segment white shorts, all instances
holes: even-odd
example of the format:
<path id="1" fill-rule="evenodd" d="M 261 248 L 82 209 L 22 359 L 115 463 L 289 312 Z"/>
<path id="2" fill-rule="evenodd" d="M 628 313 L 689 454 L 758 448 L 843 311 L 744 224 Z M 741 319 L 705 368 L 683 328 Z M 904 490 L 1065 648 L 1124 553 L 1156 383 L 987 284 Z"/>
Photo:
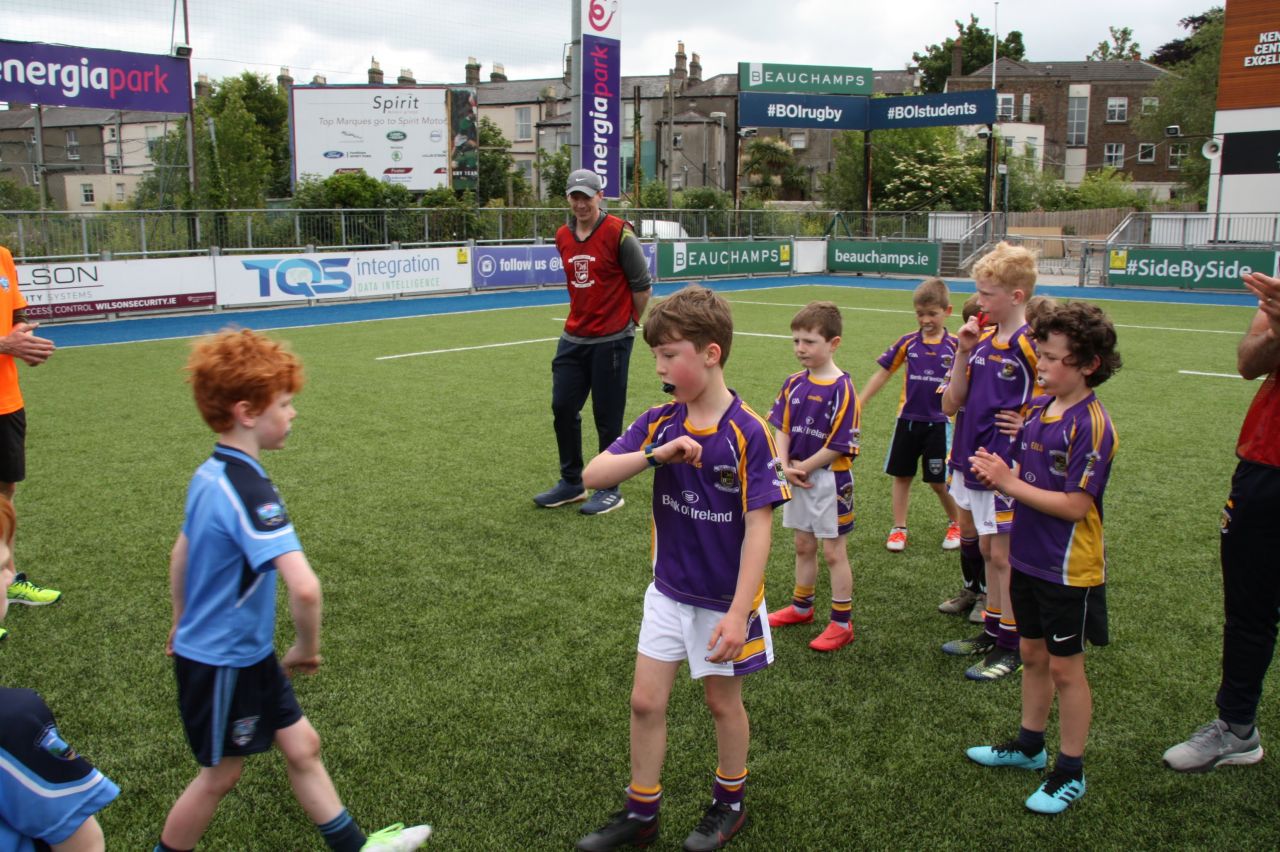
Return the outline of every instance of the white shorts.
<path id="1" fill-rule="evenodd" d="M 688 659 L 691 678 L 696 680 L 709 675 L 730 676 L 744 675 L 764 668 L 773 662 L 774 654 L 768 623 L 767 610 L 764 601 L 748 621 L 747 641 L 737 660 L 721 663 L 711 663 L 706 659 L 710 653 L 707 646 L 713 632 L 725 613 L 677 602 L 663 594 L 651 583 L 645 593 L 644 610 L 637 650 L 639 654 L 663 662 L 677 662 Z"/>
<path id="2" fill-rule="evenodd" d="M 836 487 L 834 474 L 830 469 L 822 468 L 810 472 L 808 480 L 814 486 L 808 489 L 792 486 L 792 500 L 783 504 L 782 527 L 811 533 L 818 539 L 833 539 L 837 537 L 838 516 Z"/>
<path id="3" fill-rule="evenodd" d="M 972 489 L 965 485 L 963 476 L 953 471 L 948 491 L 958 507 L 971 513 L 979 536 L 988 536 L 1009 533 L 1011 529 L 1013 500 L 995 491 Z"/>

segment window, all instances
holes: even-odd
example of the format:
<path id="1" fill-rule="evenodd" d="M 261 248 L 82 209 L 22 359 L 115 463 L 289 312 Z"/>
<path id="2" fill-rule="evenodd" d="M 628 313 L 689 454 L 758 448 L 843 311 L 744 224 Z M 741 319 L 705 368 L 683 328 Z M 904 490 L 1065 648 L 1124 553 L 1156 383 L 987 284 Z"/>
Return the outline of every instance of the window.
<path id="1" fill-rule="evenodd" d="M 789 145 L 794 150 L 804 150 L 807 146 L 807 138 L 806 133 L 802 131 L 789 133 Z"/>
<path id="2" fill-rule="evenodd" d="M 1127 122 L 1128 97 L 1109 97 L 1107 103 L 1107 109 L 1106 122 Z"/>
<path id="3" fill-rule="evenodd" d="M 1031 105 L 1031 93 L 1024 93 L 1022 96 L 1022 112 L 1021 119 L 1023 123 L 1030 123 Z"/>
<path id="4" fill-rule="evenodd" d="M 1025 156 L 1030 159 L 1036 159 L 1038 146 L 1038 137 L 1034 137 L 1028 136 L 1025 141 Z"/>
<path id="5" fill-rule="evenodd" d="M 117 137 L 117 130 L 115 126 L 108 126 L 108 141 L 116 141 Z"/>
<path id="6" fill-rule="evenodd" d="M 69 129 L 65 131 L 65 140 L 66 144 L 65 151 L 67 160 L 80 160 L 80 153 L 78 139 L 78 131 L 75 129 Z"/>
<path id="7" fill-rule="evenodd" d="M 532 139 L 531 111 L 531 107 L 520 107 L 515 110 L 516 116 L 515 140 L 519 141 L 526 141 Z"/>
<path id="8" fill-rule="evenodd" d="M 1156 145 L 1153 143 L 1138 143 L 1137 163 L 1155 163 L 1155 153 Z"/>
<path id="9" fill-rule="evenodd" d="M 516 162 L 517 171 L 528 183 L 532 184 L 533 178 L 533 160 L 523 159 Z"/>
<path id="10" fill-rule="evenodd" d="M 107 157 L 108 174 L 121 174 L 122 170 L 121 166 L 120 159 L 116 157 Z"/>
<path id="11" fill-rule="evenodd" d="M 1068 97 L 1067 133 L 1067 146 L 1083 146 L 1087 144 L 1088 104 L 1088 97 Z"/>
<path id="12" fill-rule="evenodd" d="M 1143 97 L 1142 102 L 1141 113 L 1145 115 L 1156 112 L 1159 107 L 1159 97 Z"/>
<path id="13" fill-rule="evenodd" d="M 629 138 L 634 135 L 635 105 L 634 101 L 628 100 L 623 103 L 623 125 L 622 132 L 624 136 Z"/>
<path id="14" fill-rule="evenodd" d="M 160 128 L 155 126 L 146 126 L 145 131 L 145 136 L 147 145 L 148 157 L 154 160 L 156 148 L 161 139 Z"/>
<path id="15" fill-rule="evenodd" d="M 86 204 L 93 204 L 95 201 L 95 195 L 93 183 L 83 183 L 80 185 L 82 196 L 82 202 Z"/>
<path id="16" fill-rule="evenodd" d="M 567 131 L 558 131 L 556 134 L 556 150 L 557 152 L 564 146 L 570 145 L 571 132 L 566 130 Z"/>
<path id="17" fill-rule="evenodd" d="M 126 189 L 124 183 L 115 183 L 115 200 L 118 202 L 123 202 L 126 198 Z"/>
<path id="18" fill-rule="evenodd" d="M 1190 148 L 1189 143 L 1173 143 L 1169 145 L 1169 153 L 1168 168 L 1171 170 L 1179 170 L 1183 159 L 1188 156 Z"/>
<path id="19" fill-rule="evenodd" d="M 998 111 L 997 116 L 998 120 L 1014 120 L 1015 96 L 1012 94 L 998 94 Z"/>
<path id="20" fill-rule="evenodd" d="M 1124 149 L 1125 147 L 1123 143 L 1106 143 L 1104 147 L 1104 166 L 1120 169 L 1124 167 Z"/>

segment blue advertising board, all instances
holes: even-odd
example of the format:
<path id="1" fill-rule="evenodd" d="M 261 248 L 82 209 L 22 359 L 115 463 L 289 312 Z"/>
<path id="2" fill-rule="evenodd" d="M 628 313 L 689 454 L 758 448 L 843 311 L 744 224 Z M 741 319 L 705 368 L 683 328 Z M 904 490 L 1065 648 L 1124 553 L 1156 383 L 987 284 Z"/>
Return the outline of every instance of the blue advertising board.
<path id="1" fill-rule="evenodd" d="M 860 96 L 744 92 L 739 93 L 738 126 L 833 129 L 838 130 L 859 130 L 866 129 L 868 99 Z"/>
<path id="2" fill-rule="evenodd" d="M 32 42 L 0 41 L 0 100 L 35 104 L 152 111 L 174 113 L 188 113 L 190 105 L 190 76 L 188 60 L 168 56 Z"/>
<path id="3" fill-rule="evenodd" d="M 473 250 L 472 275 L 473 287 L 478 290 L 512 287 L 527 287 L 549 285 L 565 285 L 567 281 L 559 253 L 553 244 L 517 246 L 478 246 Z M 656 278 L 656 245 L 652 243 L 642 243 L 642 247 L 649 265 L 650 275 Z"/>
<path id="4" fill-rule="evenodd" d="M 975 91 L 872 99 L 869 103 L 869 130 L 911 127 L 989 124 L 996 120 L 996 90 L 989 89 Z"/>

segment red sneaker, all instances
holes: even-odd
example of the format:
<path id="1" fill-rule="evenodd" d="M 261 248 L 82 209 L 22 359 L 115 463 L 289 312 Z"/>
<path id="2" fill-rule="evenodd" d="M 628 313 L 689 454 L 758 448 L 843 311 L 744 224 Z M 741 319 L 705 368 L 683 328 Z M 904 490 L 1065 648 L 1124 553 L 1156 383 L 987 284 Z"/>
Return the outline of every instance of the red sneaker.
<path id="1" fill-rule="evenodd" d="M 885 545 L 888 550 L 892 552 L 900 552 L 904 550 L 907 544 L 907 532 L 906 528 L 896 527 L 891 530 Z"/>
<path id="2" fill-rule="evenodd" d="M 809 643 L 809 647 L 816 651 L 828 652 L 836 650 L 854 641 L 854 631 L 851 624 L 847 629 L 833 622 L 828 624 L 823 633 Z"/>
<path id="3" fill-rule="evenodd" d="M 796 611 L 795 607 L 790 604 L 784 607 L 769 613 L 768 621 L 771 628 L 812 623 L 814 618 L 812 609 L 802 614 Z"/>
<path id="4" fill-rule="evenodd" d="M 948 527 L 942 545 L 942 549 L 947 550 L 954 550 L 959 548 L 961 543 L 961 530 L 957 522 L 951 522 Z"/>

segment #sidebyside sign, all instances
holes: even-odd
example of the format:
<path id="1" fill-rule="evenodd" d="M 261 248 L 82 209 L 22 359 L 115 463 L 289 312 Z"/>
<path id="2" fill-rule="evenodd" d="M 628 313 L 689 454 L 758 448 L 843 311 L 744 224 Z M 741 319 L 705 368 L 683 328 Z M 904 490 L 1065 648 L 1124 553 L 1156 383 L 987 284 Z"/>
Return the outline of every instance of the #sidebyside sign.
<path id="1" fill-rule="evenodd" d="M 42 43 L 0 40 L 0 100 L 54 106 L 72 106 L 122 110 L 140 110 L 187 114 L 190 106 L 190 74 L 187 60 L 168 56 Z"/>
<path id="2" fill-rule="evenodd" d="M 1276 274 L 1278 253 L 1269 251 L 1247 250 L 1180 250 L 1119 248 L 1109 252 L 1108 283 L 1114 286 L 1142 286 L 1186 289 L 1245 290 L 1239 278 L 1247 272 L 1258 271 L 1271 275 Z"/>
<path id="3" fill-rule="evenodd" d="M 658 273 L 660 279 L 682 278 L 763 273 L 785 273 L 791 271 L 793 254 L 791 241 L 671 242 L 661 242 L 658 247 Z"/>
<path id="4" fill-rule="evenodd" d="M 467 290 L 470 286 L 471 268 L 469 253 L 465 248 L 375 251 L 352 254 L 329 253 L 256 256 L 218 256 L 215 261 L 218 303 L 227 306 L 246 306 L 294 301 L 334 300 Z"/>
<path id="5" fill-rule="evenodd" d="M 917 275 L 937 275 L 940 264 L 940 246 L 933 243 L 909 242 L 850 241 L 833 240 L 828 243 L 828 271 L 840 271 L 894 273 Z"/>

